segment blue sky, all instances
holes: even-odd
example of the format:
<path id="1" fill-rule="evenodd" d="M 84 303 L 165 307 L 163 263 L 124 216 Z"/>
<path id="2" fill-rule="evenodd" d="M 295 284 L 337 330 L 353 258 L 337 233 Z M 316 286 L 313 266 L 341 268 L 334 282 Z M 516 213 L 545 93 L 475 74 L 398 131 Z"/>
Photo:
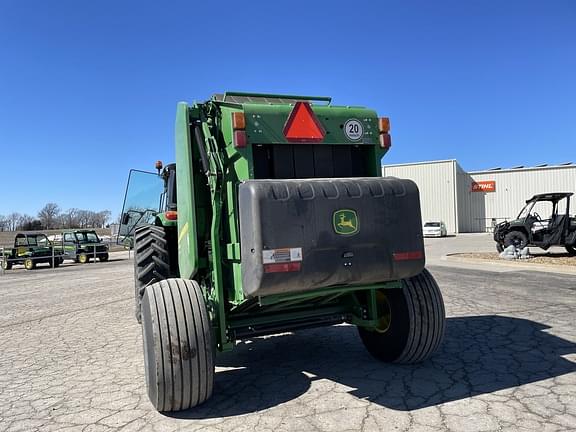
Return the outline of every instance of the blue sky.
<path id="1" fill-rule="evenodd" d="M 46 202 L 56 202 L 64 209 L 72 207 L 120 212 L 129 168 L 151 169 L 155 160 L 173 161 L 173 125 L 177 101 L 202 100 L 224 90 L 331 95 L 335 104 L 368 106 L 391 118 L 393 147 L 384 162 L 391 163 L 456 158 L 466 170 L 576 160 L 576 1 L 344 1 L 229 2 L 53 1 L 1 0 L 0 5 L 0 159 L 4 174 L 0 198 L 0 214 L 18 211 L 34 215 Z"/>

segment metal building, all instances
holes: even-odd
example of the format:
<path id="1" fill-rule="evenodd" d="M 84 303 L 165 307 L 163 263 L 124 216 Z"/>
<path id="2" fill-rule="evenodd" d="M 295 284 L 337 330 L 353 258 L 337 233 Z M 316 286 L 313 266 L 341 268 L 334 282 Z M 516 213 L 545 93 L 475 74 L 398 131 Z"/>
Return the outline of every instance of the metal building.
<path id="1" fill-rule="evenodd" d="M 515 218 L 527 199 L 538 193 L 553 192 L 576 192 L 576 165 L 571 163 L 556 165 L 541 165 L 534 167 L 525 167 L 521 166 L 508 169 L 497 168 L 481 171 L 465 172 L 455 160 L 444 160 L 382 166 L 382 175 L 412 179 L 419 186 L 423 221 L 441 220 L 445 222 L 449 233 L 489 231 L 494 223 Z M 576 211 L 576 198 L 571 210 Z"/>

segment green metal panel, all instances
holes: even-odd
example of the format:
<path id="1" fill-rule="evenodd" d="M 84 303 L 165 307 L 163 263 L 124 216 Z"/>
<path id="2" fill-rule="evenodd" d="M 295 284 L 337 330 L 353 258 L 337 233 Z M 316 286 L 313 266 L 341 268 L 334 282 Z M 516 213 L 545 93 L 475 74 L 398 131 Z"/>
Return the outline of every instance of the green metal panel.
<path id="1" fill-rule="evenodd" d="M 175 131 L 176 151 L 176 157 L 177 163 L 176 167 L 178 214 L 178 260 L 180 277 L 192 279 L 198 270 L 198 256 L 197 233 L 194 193 L 192 142 L 188 114 L 188 107 L 186 103 L 180 102 L 177 107 L 177 111 Z"/>
<path id="2" fill-rule="evenodd" d="M 283 134 L 284 126 L 294 104 L 235 103 L 214 101 L 188 106 L 185 102 L 178 105 L 176 125 L 176 145 L 178 209 L 178 250 L 180 273 L 183 278 L 199 278 L 209 303 L 209 309 L 219 351 L 232 349 L 233 343 L 230 337 L 230 326 L 245 325 L 249 321 L 275 322 L 314 314 L 313 308 L 305 312 L 290 311 L 290 305 L 296 306 L 316 302 L 323 308 L 334 307 L 337 311 L 352 313 L 352 319 L 364 324 L 372 322 L 375 306 L 351 304 L 354 292 L 370 291 L 369 298 L 373 300 L 373 293 L 378 289 L 398 288 L 401 284 L 394 282 L 366 286 L 332 287 L 312 293 L 298 293 L 261 298 L 259 307 L 274 308 L 275 312 L 269 316 L 230 316 L 230 309 L 246 302 L 242 289 L 239 244 L 239 219 L 237 204 L 237 187 L 240 182 L 253 178 L 252 145 L 265 144 L 287 144 Z M 368 162 L 372 168 L 367 175 L 380 176 L 380 160 L 386 151 L 378 146 L 378 118 L 374 111 L 359 107 L 334 107 L 327 105 L 313 105 L 312 108 L 327 133 L 323 144 L 372 145 Z M 231 114 L 236 111 L 245 111 L 248 146 L 242 149 L 234 149 Z M 199 155 L 191 130 L 191 122 L 201 127 L 205 141 L 200 143 L 206 150 L 210 174 L 206 177 L 200 169 Z M 342 128 L 350 118 L 362 124 L 363 134 L 357 141 L 349 139 Z M 209 242 L 210 254 L 199 257 L 198 239 Z M 264 95 L 270 97 L 288 97 L 284 95 Z M 306 97 L 293 97 L 295 101 Z M 314 98 L 327 102 L 327 98 Z"/>
<path id="3" fill-rule="evenodd" d="M 240 238 L 239 231 L 239 220 L 238 209 L 236 205 L 237 199 L 237 186 L 240 182 L 250 178 L 252 154 L 250 145 L 243 149 L 236 149 L 233 145 L 233 131 L 231 121 L 231 117 L 233 112 L 243 111 L 241 109 L 228 107 L 221 107 L 220 129 L 223 135 L 225 148 L 224 155 L 225 160 L 224 165 L 226 168 L 224 172 L 224 186 L 226 196 L 225 205 L 225 214 L 222 218 L 226 223 L 228 229 L 229 239 L 228 250 L 226 258 L 229 263 L 232 270 L 231 275 L 229 275 L 228 296 L 231 303 L 236 304 L 241 303 L 244 299 L 242 288 L 239 247 Z"/>
<path id="4" fill-rule="evenodd" d="M 160 214 L 156 215 L 157 220 L 156 224 L 164 227 L 168 227 L 177 226 L 177 221 L 175 220 L 171 220 L 167 219 L 164 213 L 158 213 Z"/>
<path id="5" fill-rule="evenodd" d="M 327 144 L 342 144 L 377 145 L 379 140 L 378 133 L 378 118 L 375 111 L 359 107 L 328 106 L 324 105 L 318 106 L 312 105 L 312 109 L 325 130 L 326 135 L 322 143 Z M 250 144 L 279 144 L 288 143 L 283 134 L 284 126 L 294 105 L 244 104 L 247 137 Z M 344 125 L 351 120 L 357 120 L 363 126 L 363 135 L 358 139 L 351 139 L 344 133 Z"/>

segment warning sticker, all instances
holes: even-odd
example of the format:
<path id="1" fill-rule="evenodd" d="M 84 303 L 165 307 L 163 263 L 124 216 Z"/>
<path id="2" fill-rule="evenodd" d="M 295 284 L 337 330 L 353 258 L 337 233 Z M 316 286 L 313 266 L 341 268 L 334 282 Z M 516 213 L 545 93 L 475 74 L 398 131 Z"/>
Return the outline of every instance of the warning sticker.
<path id="1" fill-rule="evenodd" d="M 262 254 L 263 260 L 263 264 L 284 263 L 302 261 L 302 248 L 284 248 L 280 249 L 263 250 Z"/>
<path id="2" fill-rule="evenodd" d="M 359 120 L 355 119 L 350 119 L 345 122 L 344 127 L 344 131 L 346 136 L 349 140 L 356 141 L 361 139 L 363 135 L 363 125 Z"/>

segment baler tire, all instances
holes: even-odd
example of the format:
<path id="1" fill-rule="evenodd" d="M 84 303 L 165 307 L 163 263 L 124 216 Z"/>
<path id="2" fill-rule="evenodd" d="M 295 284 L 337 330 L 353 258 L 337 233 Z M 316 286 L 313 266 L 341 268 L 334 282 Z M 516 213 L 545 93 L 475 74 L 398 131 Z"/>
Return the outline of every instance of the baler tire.
<path id="1" fill-rule="evenodd" d="M 135 293 L 135 315 L 138 322 L 141 323 L 141 301 L 145 287 L 153 283 L 161 281 L 170 277 L 170 266 L 168 246 L 165 232 L 162 227 L 151 225 L 146 225 L 136 228 L 134 235 L 134 271 Z"/>
<path id="2" fill-rule="evenodd" d="M 149 399 L 156 409 L 161 412 L 179 411 L 195 407 L 210 398 L 213 392 L 214 372 L 214 348 L 209 317 L 201 289 L 196 281 L 180 279 L 167 279 L 146 286 L 142 300 L 142 325 L 146 382 Z"/>
<path id="3" fill-rule="evenodd" d="M 499 253 L 502 253 L 504 249 L 504 246 L 500 243 L 496 243 L 496 248 Z"/>
<path id="4" fill-rule="evenodd" d="M 386 297 L 389 304 L 390 314 L 390 325 L 384 332 L 380 332 L 362 327 L 358 328 L 361 339 L 369 353 L 378 360 L 402 364 L 408 364 L 422 362 L 431 356 L 441 344 L 443 338 L 445 325 L 445 310 L 442 295 L 436 282 L 428 270 L 424 269 L 419 275 L 402 281 L 403 289 L 386 289 Z"/>
<path id="5" fill-rule="evenodd" d="M 575 256 L 576 254 L 576 248 L 575 246 L 565 245 L 565 248 L 569 256 Z"/>
<path id="6" fill-rule="evenodd" d="M 99 256 L 99 261 L 101 262 L 105 262 L 109 260 L 109 255 L 110 254 L 106 253 Z"/>
<path id="7" fill-rule="evenodd" d="M 13 265 L 13 263 L 6 260 L 2 260 L 2 269 L 5 270 L 11 270 Z"/>

